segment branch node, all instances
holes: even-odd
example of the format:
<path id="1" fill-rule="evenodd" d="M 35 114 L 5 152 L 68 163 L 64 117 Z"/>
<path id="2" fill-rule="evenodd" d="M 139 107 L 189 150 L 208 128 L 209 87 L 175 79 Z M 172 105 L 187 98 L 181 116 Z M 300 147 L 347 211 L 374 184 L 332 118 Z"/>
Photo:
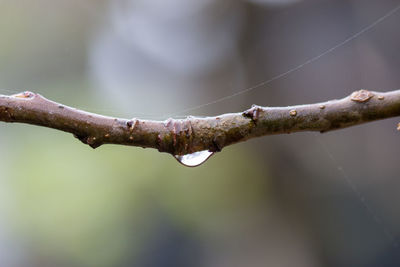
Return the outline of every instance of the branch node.
<path id="1" fill-rule="evenodd" d="M 26 92 L 22 92 L 17 94 L 12 95 L 12 97 L 21 98 L 32 98 L 36 96 L 37 94 L 34 93 L 29 91 L 24 91 Z"/>
<path id="2" fill-rule="evenodd" d="M 253 106 L 249 109 L 243 112 L 242 115 L 247 118 L 250 118 L 254 123 L 256 125 L 262 111 L 262 109 L 261 107 L 256 105 L 251 105 Z"/>
<path id="3" fill-rule="evenodd" d="M 222 151 L 223 146 L 222 144 L 224 143 L 222 139 L 224 138 L 220 135 L 216 136 L 212 141 L 212 145 L 209 149 L 210 152 L 218 152 Z"/>
<path id="4" fill-rule="evenodd" d="M 94 136 L 82 136 L 74 134 L 74 137 L 78 139 L 83 143 L 88 145 L 94 149 L 100 146 L 101 146 L 102 143 Z"/>
<path id="5" fill-rule="evenodd" d="M 164 121 L 164 126 L 167 128 L 169 128 L 171 124 L 172 124 L 174 120 L 172 118 L 168 118 L 168 119 Z"/>
<path id="6" fill-rule="evenodd" d="M 132 119 L 126 122 L 127 125 L 131 133 L 132 133 L 139 122 L 139 120 L 135 118 Z"/>
<path id="7" fill-rule="evenodd" d="M 367 90 L 363 89 L 361 89 L 361 90 L 353 92 L 351 96 L 351 100 L 357 102 L 361 103 L 369 101 L 374 95 L 373 93 Z"/>
<path id="8" fill-rule="evenodd" d="M 5 107 L 0 107 L 0 118 L 6 122 L 11 122 L 13 121 L 13 117 L 9 110 L 9 108 Z"/>

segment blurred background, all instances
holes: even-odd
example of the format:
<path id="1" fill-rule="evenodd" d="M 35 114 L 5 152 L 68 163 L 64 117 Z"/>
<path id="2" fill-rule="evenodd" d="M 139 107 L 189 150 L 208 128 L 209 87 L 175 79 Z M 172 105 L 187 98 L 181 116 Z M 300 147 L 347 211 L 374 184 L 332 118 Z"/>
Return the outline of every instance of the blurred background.
<path id="1" fill-rule="evenodd" d="M 281 266 L 400 266 L 400 189 L 399 168 L 400 134 L 395 128 L 400 119 L 390 119 L 321 135 L 310 133 L 265 137 L 228 147 L 198 168 L 185 168 L 169 155 L 149 149 L 107 145 L 94 150 L 65 133 L 33 126 L 0 123 L 0 267 L 95 266 L 190 267 Z M 352 42 L 287 76 L 251 91 L 218 103 L 196 108 L 274 77 L 318 55 L 361 30 L 400 4 L 399 0 L 147 0 L 0 0 L 0 94 L 12 94 L 24 90 L 34 91 L 58 102 L 101 114 L 130 118 L 163 119 L 188 115 L 204 116 L 245 110 L 253 104 L 266 106 L 302 104 L 343 97 L 360 88 L 383 91 L 400 88 L 400 13 L 395 14 Z"/>

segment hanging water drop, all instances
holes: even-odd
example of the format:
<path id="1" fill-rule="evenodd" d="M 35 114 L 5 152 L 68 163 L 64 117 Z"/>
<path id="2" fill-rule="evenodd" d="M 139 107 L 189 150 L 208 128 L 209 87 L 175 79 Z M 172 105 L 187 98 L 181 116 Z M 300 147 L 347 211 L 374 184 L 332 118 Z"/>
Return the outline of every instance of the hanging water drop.
<path id="1" fill-rule="evenodd" d="M 203 151 L 195 152 L 191 154 L 188 154 L 180 156 L 178 155 L 174 156 L 179 162 L 185 166 L 191 167 L 195 167 L 200 165 L 202 164 L 214 154 L 214 152 L 211 152 L 207 150 L 205 150 Z"/>

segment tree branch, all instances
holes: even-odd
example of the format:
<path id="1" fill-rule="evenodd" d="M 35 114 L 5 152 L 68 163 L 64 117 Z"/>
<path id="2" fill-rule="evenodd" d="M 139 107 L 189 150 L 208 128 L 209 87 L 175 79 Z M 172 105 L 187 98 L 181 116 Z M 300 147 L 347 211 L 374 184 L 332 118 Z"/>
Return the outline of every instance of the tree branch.
<path id="1" fill-rule="evenodd" d="M 260 136 L 305 131 L 314 131 L 325 132 L 386 118 L 400 116 L 400 90 L 383 93 L 361 90 L 345 98 L 322 103 L 284 107 L 265 107 L 255 106 L 243 112 L 203 118 L 195 117 L 188 117 L 184 119 L 169 119 L 165 121 L 158 121 L 134 119 L 125 119 L 109 117 L 83 111 L 50 101 L 38 94 L 27 92 L 9 96 L 0 95 L 0 121 L 25 123 L 48 127 L 71 133 L 78 139 L 94 148 L 104 144 L 116 144 L 155 148 L 162 152 L 166 152 L 175 155 L 183 155 L 205 150 L 214 152 L 219 151 L 225 146 Z"/>

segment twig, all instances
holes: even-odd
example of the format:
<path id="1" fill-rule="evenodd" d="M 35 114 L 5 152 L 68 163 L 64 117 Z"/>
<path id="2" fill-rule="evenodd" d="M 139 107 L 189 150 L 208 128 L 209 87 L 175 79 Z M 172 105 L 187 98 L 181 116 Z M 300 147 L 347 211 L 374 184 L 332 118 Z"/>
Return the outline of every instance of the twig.
<path id="1" fill-rule="evenodd" d="M 383 93 L 361 90 L 345 98 L 322 103 L 284 107 L 265 107 L 255 106 L 243 112 L 203 118 L 195 117 L 188 117 L 184 119 L 169 119 L 165 121 L 114 118 L 86 112 L 51 101 L 38 94 L 27 92 L 9 96 L 0 95 L 0 121 L 25 123 L 48 127 L 71 133 L 78 139 L 94 148 L 104 144 L 116 144 L 155 148 L 162 152 L 166 152 L 175 155 L 183 155 L 205 150 L 214 152 L 219 151 L 225 146 L 260 136 L 305 131 L 314 131 L 325 132 L 386 118 L 400 116 L 400 90 Z"/>

